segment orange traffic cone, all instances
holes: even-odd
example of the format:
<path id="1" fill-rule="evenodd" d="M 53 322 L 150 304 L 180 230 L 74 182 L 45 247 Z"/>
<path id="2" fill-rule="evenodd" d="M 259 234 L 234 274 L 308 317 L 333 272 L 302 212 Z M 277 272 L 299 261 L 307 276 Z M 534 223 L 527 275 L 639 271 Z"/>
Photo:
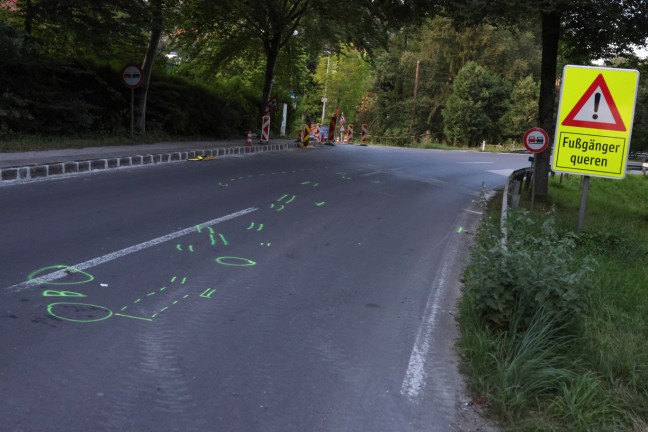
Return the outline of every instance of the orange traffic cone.
<path id="1" fill-rule="evenodd" d="M 246 146 L 252 146 L 252 134 L 250 129 L 247 134 Z"/>

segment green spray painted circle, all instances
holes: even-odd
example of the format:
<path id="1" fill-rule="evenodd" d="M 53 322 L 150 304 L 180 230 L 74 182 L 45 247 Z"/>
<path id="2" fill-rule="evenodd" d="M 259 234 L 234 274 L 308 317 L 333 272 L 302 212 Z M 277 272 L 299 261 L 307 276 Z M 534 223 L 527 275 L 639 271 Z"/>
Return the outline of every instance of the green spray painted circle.
<path id="1" fill-rule="evenodd" d="M 31 281 L 37 279 L 41 276 L 51 272 L 53 270 L 58 271 L 65 270 L 69 270 L 71 276 L 77 274 L 84 276 L 84 280 L 69 282 L 71 281 L 55 282 L 51 281 L 43 282 L 43 284 L 54 285 L 77 285 L 84 284 L 90 282 L 94 280 L 94 276 L 88 273 L 70 266 L 64 265 L 54 265 L 39 269 L 35 271 L 28 275 L 28 281 Z"/>
<path id="2" fill-rule="evenodd" d="M 241 267 L 252 266 L 256 265 L 256 262 L 245 258 L 229 256 L 224 256 L 216 259 L 215 261 L 220 264 L 228 266 L 237 266 Z"/>
<path id="3" fill-rule="evenodd" d="M 47 306 L 47 311 L 53 316 L 60 319 L 73 322 L 85 323 L 102 321 L 111 317 L 113 313 L 110 309 L 100 306 L 86 303 L 70 302 L 58 302 L 56 303 L 52 303 Z M 74 313 L 80 314 L 89 309 L 92 310 L 99 310 L 106 313 L 106 315 L 98 318 L 90 317 L 83 319 L 74 318 L 62 315 L 60 311 L 57 315 L 53 310 L 56 306 L 72 306 L 76 309 Z M 87 309 L 82 310 L 83 306 Z"/>

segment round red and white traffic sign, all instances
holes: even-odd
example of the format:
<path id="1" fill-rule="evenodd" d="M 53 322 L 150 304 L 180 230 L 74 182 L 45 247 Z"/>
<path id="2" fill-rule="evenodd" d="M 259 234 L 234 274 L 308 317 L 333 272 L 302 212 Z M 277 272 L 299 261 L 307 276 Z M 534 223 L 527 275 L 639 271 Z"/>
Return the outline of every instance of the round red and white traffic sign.
<path id="1" fill-rule="evenodd" d="M 525 133 L 523 140 L 525 146 L 530 152 L 535 153 L 540 153 L 547 149 L 549 142 L 549 137 L 546 131 L 540 128 L 532 128 Z"/>
<path id="2" fill-rule="evenodd" d="M 143 73 L 140 67 L 133 65 L 126 65 L 122 70 L 121 76 L 123 82 L 126 87 L 132 88 L 136 88 L 140 86 L 143 82 Z"/>

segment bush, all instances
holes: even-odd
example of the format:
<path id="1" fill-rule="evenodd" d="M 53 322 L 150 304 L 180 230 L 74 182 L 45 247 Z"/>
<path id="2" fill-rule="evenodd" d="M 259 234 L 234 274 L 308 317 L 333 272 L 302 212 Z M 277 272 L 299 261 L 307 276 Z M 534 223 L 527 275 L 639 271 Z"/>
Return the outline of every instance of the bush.
<path id="1" fill-rule="evenodd" d="M 493 229 L 482 234 L 488 237 L 474 249 L 471 263 L 466 270 L 465 276 L 467 288 L 475 294 L 475 306 L 492 329 L 500 331 L 510 330 L 512 325 L 516 331 L 522 331 L 529 326 L 533 317 L 543 308 L 558 327 L 573 324 L 586 305 L 586 290 L 589 285 L 589 275 L 592 270 L 588 262 L 583 262 L 574 255 L 575 243 L 572 235 L 561 235 L 556 231 L 553 218 L 548 219 L 538 227 L 526 211 L 510 212 L 507 224 L 509 235 L 507 245 L 502 245 L 499 230 Z"/>
<path id="2" fill-rule="evenodd" d="M 45 58 L 22 58 L 9 61 L 0 60 L 0 132 L 39 135 L 75 136 L 90 133 L 127 131 L 130 124 L 130 90 L 122 84 L 119 70 L 106 66 L 99 66 L 86 62 L 69 62 Z M 251 101 L 250 92 L 237 87 L 212 86 L 207 88 L 161 74 L 154 74 L 149 88 L 147 108 L 147 130 L 153 130 L 171 135 L 201 135 L 217 138 L 231 137 L 252 126 L 256 118 L 256 108 Z"/>

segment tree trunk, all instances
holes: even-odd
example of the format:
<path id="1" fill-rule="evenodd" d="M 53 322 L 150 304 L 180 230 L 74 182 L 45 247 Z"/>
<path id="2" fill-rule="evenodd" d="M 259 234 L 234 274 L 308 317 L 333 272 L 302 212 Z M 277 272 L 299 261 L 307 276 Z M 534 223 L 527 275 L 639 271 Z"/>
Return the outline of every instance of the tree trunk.
<path id="1" fill-rule="evenodd" d="M 26 45 L 30 42 L 33 28 L 34 10 L 33 5 L 31 0 L 26 0 L 24 4 L 23 10 L 24 16 L 24 37 L 23 39 Z"/>
<path id="2" fill-rule="evenodd" d="M 272 87 L 275 69 L 280 49 L 280 36 L 276 36 L 267 40 L 265 46 L 267 60 L 264 77 L 264 83 L 262 97 L 259 107 L 260 115 L 263 116 L 266 110 L 266 104 L 269 100 L 271 96 Z"/>
<path id="3" fill-rule="evenodd" d="M 163 0 L 155 0 L 150 3 L 152 10 L 152 14 L 151 31 L 148 45 L 142 67 L 143 73 L 143 82 L 138 92 L 137 115 L 135 127 L 138 132 L 142 133 L 146 133 L 146 117 L 147 99 L 151 75 L 152 74 L 153 64 L 161 36 L 164 22 L 163 17 Z"/>
<path id="4" fill-rule="evenodd" d="M 550 12 L 542 12 L 542 47 L 541 80 L 539 101 L 538 120 L 540 125 L 550 136 L 550 144 L 555 130 L 554 118 L 556 86 L 556 73 L 561 14 L 560 10 Z M 552 144 L 544 151 L 536 155 L 535 185 L 534 190 L 537 197 L 546 197 L 548 193 L 548 180 L 550 169 L 550 157 L 552 150 Z"/>

